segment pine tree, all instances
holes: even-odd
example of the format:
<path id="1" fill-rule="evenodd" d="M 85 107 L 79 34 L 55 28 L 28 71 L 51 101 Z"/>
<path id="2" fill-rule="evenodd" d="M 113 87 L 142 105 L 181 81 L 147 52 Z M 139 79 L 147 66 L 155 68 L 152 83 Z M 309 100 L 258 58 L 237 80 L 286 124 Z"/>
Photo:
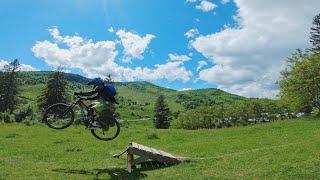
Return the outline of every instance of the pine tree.
<path id="1" fill-rule="evenodd" d="M 0 85 L 0 112 L 3 112 L 9 110 L 11 114 L 12 113 L 17 103 L 17 96 L 19 92 L 19 86 L 18 77 L 19 65 L 20 67 L 19 61 L 16 59 L 9 63 L 10 64 L 4 66 L 3 72 L 1 72 L 0 77 L 1 82 Z"/>
<path id="2" fill-rule="evenodd" d="M 66 103 L 68 102 L 67 89 L 67 82 L 66 82 L 64 73 L 63 73 L 61 68 L 59 67 L 50 77 L 50 78 L 47 83 L 46 87 L 42 94 L 39 98 L 40 102 L 39 104 L 40 108 L 47 108 L 47 107 L 57 103 Z"/>
<path id="3" fill-rule="evenodd" d="M 0 112 L 3 112 L 3 107 L 4 107 L 3 103 L 4 93 L 4 89 L 2 84 L 5 82 L 4 77 L 4 73 L 0 68 Z"/>
<path id="4" fill-rule="evenodd" d="M 155 106 L 155 115 L 154 124 L 155 128 L 161 129 L 165 129 L 169 128 L 170 124 L 170 111 L 166 103 L 165 102 L 165 97 L 162 95 L 160 95 L 157 100 Z"/>
<path id="5" fill-rule="evenodd" d="M 0 112 L 3 112 L 4 110 L 4 94 L 5 90 L 4 85 L 5 80 L 4 77 L 4 73 L 1 69 L 0 74 Z"/>
<path id="6" fill-rule="evenodd" d="M 320 52 L 320 14 L 318 14 L 318 15 L 314 17 L 313 22 L 313 24 L 311 28 L 311 34 L 310 41 L 313 45 L 315 50 L 319 52 Z"/>

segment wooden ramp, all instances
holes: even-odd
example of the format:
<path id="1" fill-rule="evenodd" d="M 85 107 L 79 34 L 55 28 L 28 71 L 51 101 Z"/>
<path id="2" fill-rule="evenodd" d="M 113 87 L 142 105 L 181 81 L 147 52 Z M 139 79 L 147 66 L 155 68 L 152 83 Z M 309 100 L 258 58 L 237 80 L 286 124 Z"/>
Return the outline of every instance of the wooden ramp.
<path id="1" fill-rule="evenodd" d="M 176 157 L 166 152 L 152 148 L 133 142 L 131 142 L 130 144 L 129 142 L 129 147 L 122 153 L 118 155 L 116 155 L 112 156 L 117 158 L 119 157 L 125 153 L 127 153 L 127 158 L 128 172 L 132 172 L 133 169 L 136 168 L 136 165 L 141 164 L 149 160 L 149 159 L 168 165 L 178 164 L 184 161 L 185 161 L 185 159 L 180 157 Z M 139 158 L 134 159 L 134 155 L 139 156 Z"/>

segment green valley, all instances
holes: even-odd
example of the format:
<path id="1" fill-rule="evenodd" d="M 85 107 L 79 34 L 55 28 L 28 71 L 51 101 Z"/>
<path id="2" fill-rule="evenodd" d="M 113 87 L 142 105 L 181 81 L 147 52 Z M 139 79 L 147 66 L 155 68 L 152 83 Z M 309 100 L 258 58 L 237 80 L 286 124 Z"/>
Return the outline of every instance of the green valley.
<path id="1" fill-rule="evenodd" d="M 154 105 L 155 101 L 160 95 L 164 95 L 171 111 L 174 112 L 183 111 L 187 108 L 191 108 L 199 106 L 224 103 L 225 104 L 229 104 L 246 99 L 246 98 L 236 95 L 230 94 L 221 90 L 215 89 L 204 89 L 184 91 L 179 91 L 166 88 L 160 87 L 148 82 L 143 81 L 141 82 L 116 82 L 115 85 L 118 90 L 118 95 L 117 95 L 119 103 L 117 110 L 120 115 L 121 119 L 132 119 L 149 118 L 153 117 Z M 48 79 L 51 72 L 19 72 L 20 80 L 23 85 L 21 95 L 24 98 L 32 102 L 36 102 Z M 69 95 L 71 100 L 73 92 L 90 90 L 90 87 L 85 85 L 90 79 L 74 74 L 66 73 L 66 79 L 69 84 Z"/>

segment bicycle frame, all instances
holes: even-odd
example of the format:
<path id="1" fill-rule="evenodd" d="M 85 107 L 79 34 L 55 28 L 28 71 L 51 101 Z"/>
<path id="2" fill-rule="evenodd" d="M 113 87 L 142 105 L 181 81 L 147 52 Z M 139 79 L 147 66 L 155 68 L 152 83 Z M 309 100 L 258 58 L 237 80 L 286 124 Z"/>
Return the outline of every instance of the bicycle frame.
<path id="1" fill-rule="evenodd" d="M 92 105 L 86 105 L 83 101 L 88 100 L 77 96 L 77 99 L 72 104 L 58 103 L 51 106 L 44 112 L 43 118 L 46 123 L 50 128 L 57 129 L 63 129 L 68 127 L 74 122 L 75 114 L 74 110 L 75 106 L 79 106 L 81 111 L 82 116 L 80 118 L 81 120 L 87 128 L 91 131 L 92 135 L 96 138 L 104 141 L 108 141 L 112 140 L 118 136 L 120 132 L 120 125 L 118 121 L 114 118 L 105 120 L 109 122 L 100 121 L 96 119 L 94 113 L 93 115 L 94 110 L 94 106 Z M 67 124 L 60 126 L 52 125 L 50 119 L 48 122 L 48 114 L 50 115 L 54 115 L 54 118 L 60 120 L 59 118 L 63 118 L 61 119 L 64 120 L 66 119 L 64 117 L 69 113 L 71 113 L 71 116 L 68 115 L 68 119 Z M 52 112 L 53 108 L 61 108 L 56 112 Z M 110 133 L 105 134 L 108 130 L 109 132 L 110 128 L 112 128 L 112 132 L 111 130 Z M 110 124 L 110 122 L 113 123 L 115 124 Z M 114 122 L 112 121 L 110 120 L 114 120 Z M 93 122 L 98 122 L 96 123 Z"/>
<path id="2" fill-rule="evenodd" d="M 88 106 L 81 100 L 83 100 L 82 98 L 78 98 L 77 101 L 70 105 L 65 111 L 62 115 L 63 116 L 64 116 L 68 113 L 70 109 L 73 109 L 76 105 L 80 105 L 79 106 L 83 112 L 83 109 L 86 109 L 87 112 L 89 112 L 90 106 Z"/>
<path id="3" fill-rule="evenodd" d="M 88 106 L 83 102 L 81 98 L 78 98 L 78 100 L 70 106 L 72 108 L 76 106 L 76 105 L 80 105 L 79 106 L 82 110 L 84 107 L 87 111 L 89 108 L 89 106 Z"/>

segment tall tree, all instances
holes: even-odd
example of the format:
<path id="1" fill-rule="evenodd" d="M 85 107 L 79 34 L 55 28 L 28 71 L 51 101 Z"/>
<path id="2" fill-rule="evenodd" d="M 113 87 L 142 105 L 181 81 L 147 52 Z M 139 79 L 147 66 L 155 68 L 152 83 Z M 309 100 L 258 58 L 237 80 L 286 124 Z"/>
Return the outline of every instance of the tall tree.
<path id="1" fill-rule="evenodd" d="M 310 41 L 313 45 L 315 50 L 319 52 L 320 52 L 320 14 L 319 14 L 314 17 L 313 22 L 311 29 L 311 34 Z"/>
<path id="2" fill-rule="evenodd" d="M 282 72 L 282 78 L 279 83 L 281 91 L 281 95 L 283 99 L 288 99 L 294 104 L 296 104 L 296 110 L 304 111 L 306 113 L 310 113 L 312 110 L 312 108 L 316 108 L 320 110 L 320 54 L 312 51 L 299 51 L 293 55 L 288 61 L 290 66 Z"/>
<path id="3" fill-rule="evenodd" d="M 16 104 L 17 104 L 17 96 L 19 92 L 19 86 L 18 77 L 19 65 L 20 67 L 19 61 L 16 59 L 9 63 L 10 64 L 4 66 L 3 71 L 0 75 L 1 80 L 0 87 L 0 112 L 5 112 L 3 111 L 9 110 L 11 114 L 12 113 Z"/>
<path id="4" fill-rule="evenodd" d="M 67 90 L 67 83 L 65 79 L 65 75 L 62 71 L 62 68 L 59 67 L 50 77 L 43 92 L 40 96 L 39 98 L 40 102 L 39 104 L 40 108 L 45 108 L 52 105 L 56 103 L 65 103 L 68 101 Z"/>
<path id="5" fill-rule="evenodd" d="M 154 126 L 159 129 L 166 129 L 170 127 L 170 111 L 166 103 L 165 102 L 165 97 L 162 95 L 160 95 L 157 100 L 155 106 L 155 115 Z"/>
<path id="6" fill-rule="evenodd" d="M 5 90 L 3 87 L 2 82 L 5 82 L 4 77 L 4 71 L 3 73 L 2 68 L 1 66 L 0 73 L 0 83 L 1 81 L 0 86 L 0 112 L 4 111 L 3 110 L 4 105 L 3 107 L 4 90 Z"/>

